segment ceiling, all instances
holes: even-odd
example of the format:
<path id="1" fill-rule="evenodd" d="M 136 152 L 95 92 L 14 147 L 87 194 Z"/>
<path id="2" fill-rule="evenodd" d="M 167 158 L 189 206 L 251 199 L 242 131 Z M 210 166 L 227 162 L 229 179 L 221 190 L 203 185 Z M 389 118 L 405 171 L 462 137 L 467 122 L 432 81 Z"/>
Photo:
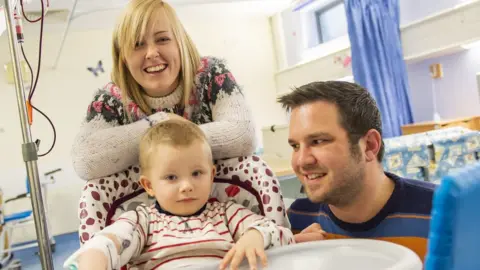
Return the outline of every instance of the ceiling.
<path id="1" fill-rule="evenodd" d="M 279 11 L 289 5 L 293 0 L 168 0 L 167 2 L 176 7 L 198 5 L 210 5 L 221 4 L 234 5 L 240 7 L 251 7 L 250 9 L 244 8 L 246 12 L 263 12 L 267 14 L 271 14 Z M 75 9 L 75 13 L 95 12 L 96 11 L 111 9 L 120 9 L 126 5 L 129 0 L 77 0 Z M 49 10 L 71 10 L 74 0 L 43 0 L 45 4 L 49 1 L 50 6 Z M 26 1 L 25 9 L 30 10 L 40 10 L 41 6 L 41 0 L 24 0 L 24 4 Z"/>
<path id="2" fill-rule="evenodd" d="M 64 31 L 67 24 L 70 30 L 85 30 L 111 28 L 118 14 L 129 0 L 75 0 L 44 0 L 44 5 L 49 4 L 47 15 L 45 21 L 48 25 L 48 32 Z M 201 7 L 203 11 L 214 11 L 213 14 L 220 10 L 224 14 L 228 14 L 232 13 L 239 14 L 258 14 L 266 16 L 274 14 L 288 7 L 294 0 L 167 0 L 165 1 L 173 5 L 179 12 L 183 9 L 189 9 Z M 30 19 L 38 18 L 41 13 L 41 0 L 23 0 L 25 10 Z M 1 13 L 1 9 L 3 5 L 3 0 L 0 1 L 0 37 L 4 31 L 4 18 Z M 24 23 L 24 31 L 38 31 L 37 27 Z M 21 0 L 10 0 L 13 6 Z M 71 10 L 75 11 L 71 15 L 70 25 L 68 23 Z"/>

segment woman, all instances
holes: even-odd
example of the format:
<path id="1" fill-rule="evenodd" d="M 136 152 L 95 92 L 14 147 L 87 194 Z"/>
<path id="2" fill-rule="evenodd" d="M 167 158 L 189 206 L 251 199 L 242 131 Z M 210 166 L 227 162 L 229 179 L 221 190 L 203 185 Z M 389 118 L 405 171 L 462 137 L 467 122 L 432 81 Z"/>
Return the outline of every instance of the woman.
<path id="1" fill-rule="evenodd" d="M 113 34 L 113 63 L 112 82 L 97 92 L 88 109 L 86 120 L 73 146 L 73 161 L 75 170 L 80 177 L 86 180 L 99 178 L 114 174 L 138 163 L 138 146 L 141 135 L 155 122 L 181 116 L 199 125 L 206 134 L 211 145 L 214 159 L 219 159 L 251 155 L 255 148 L 255 128 L 245 99 L 233 76 L 222 61 L 213 57 L 200 57 L 199 53 L 170 5 L 160 0 L 134 0 L 130 1 Z"/>

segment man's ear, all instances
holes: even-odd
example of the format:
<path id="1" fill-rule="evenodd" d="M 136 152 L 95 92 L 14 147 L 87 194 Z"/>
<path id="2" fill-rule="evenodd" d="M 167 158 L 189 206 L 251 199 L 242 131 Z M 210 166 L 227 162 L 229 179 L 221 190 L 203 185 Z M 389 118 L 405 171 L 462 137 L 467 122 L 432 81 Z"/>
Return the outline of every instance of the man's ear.
<path id="1" fill-rule="evenodd" d="M 365 151 L 367 161 L 372 161 L 377 160 L 377 156 L 381 148 L 382 144 L 382 139 L 380 134 L 377 130 L 373 129 L 372 129 L 368 131 L 364 137 L 365 141 L 366 148 Z"/>
<path id="2" fill-rule="evenodd" d="M 145 190 L 148 194 L 149 196 L 154 197 L 155 195 L 152 187 L 151 182 L 145 175 L 141 175 L 139 179 L 139 181 L 141 185 Z"/>

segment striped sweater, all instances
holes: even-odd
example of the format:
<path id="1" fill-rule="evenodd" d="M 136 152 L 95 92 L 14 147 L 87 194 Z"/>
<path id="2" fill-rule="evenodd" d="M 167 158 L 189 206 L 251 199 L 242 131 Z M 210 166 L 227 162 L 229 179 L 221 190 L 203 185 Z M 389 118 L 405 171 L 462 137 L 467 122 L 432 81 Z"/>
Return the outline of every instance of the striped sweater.
<path id="1" fill-rule="evenodd" d="M 243 92 L 224 61 L 214 57 L 203 57 L 196 75 L 194 89 L 183 89 L 182 84 L 169 95 L 164 97 L 157 97 L 143 96 L 146 102 L 152 109 L 150 119 L 157 122 L 167 119 L 164 113 L 171 113 L 180 115 L 198 125 L 206 135 L 211 146 L 214 159 L 221 159 L 252 155 L 256 147 L 255 126 L 250 110 Z M 88 107 L 85 118 L 77 135 L 72 148 L 73 167 L 81 179 L 89 180 L 109 176 L 127 169 L 130 166 L 138 164 L 139 139 L 149 127 L 149 122 L 142 120 L 146 117 L 146 113 L 142 111 L 137 104 L 127 97 L 127 105 L 122 104 L 122 91 L 114 83 L 109 83 L 104 87 L 96 91 L 93 98 Z M 184 107 L 180 107 L 184 91 L 190 91 L 191 95 L 189 104 Z"/>
<path id="2" fill-rule="evenodd" d="M 265 249 L 294 243 L 293 234 L 289 229 L 278 226 L 266 217 L 255 214 L 243 206 L 230 201 L 226 203 L 214 202 L 208 203 L 194 215 L 187 217 L 175 216 L 163 211 L 156 205 L 150 206 L 140 205 L 136 211 L 125 212 L 111 225 L 107 227 L 109 233 L 115 232 L 121 243 L 130 242 L 129 246 L 121 251 L 120 258 L 121 264 L 128 264 L 128 269 L 173 269 L 221 260 L 224 256 L 248 229 L 254 228 L 261 232 L 264 237 L 264 245 Z M 125 236 L 125 228 L 132 233 Z M 88 241 L 96 241 L 94 237 Z M 99 234 L 105 233 L 104 229 Z"/>
<path id="3" fill-rule="evenodd" d="M 327 232 L 327 239 L 356 238 L 367 238 L 387 241 L 402 245 L 412 250 L 423 260 L 425 256 L 427 248 L 427 243 L 430 227 L 430 218 L 432 206 L 432 201 L 435 185 L 431 183 L 416 180 L 404 179 L 390 173 L 385 174 L 395 182 L 395 187 L 393 192 L 386 204 L 375 217 L 363 223 L 354 224 L 345 222 L 337 218 L 330 209 L 328 205 L 311 203 L 308 199 L 298 199 L 293 203 L 288 211 L 288 215 L 292 226 L 292 230 L 299 232 L 313 223 L 319 223 L 323 230 Z"/>

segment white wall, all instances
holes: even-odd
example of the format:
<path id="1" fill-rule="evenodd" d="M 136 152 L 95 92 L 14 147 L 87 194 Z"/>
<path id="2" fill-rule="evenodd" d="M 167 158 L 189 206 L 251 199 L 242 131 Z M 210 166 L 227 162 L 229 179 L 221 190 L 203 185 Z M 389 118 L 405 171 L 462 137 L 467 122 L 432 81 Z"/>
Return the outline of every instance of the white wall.
<path id="1" fill-rule="evenodd" d="M 243 87 L 254 114 L 257 125 L 257 136 L 261 144 L 261 135 L 260 128 L 284 119 L 284 113 L 276 102 L 274 75 L 276 71 L 275 64 L 275 53 L 272 33 L 268 16 L 248 16 L 222 11 L 222 15 L 215 12 L 213 16 L 203 15 L 201 20 L 187 21 L 188 13 L 180 13 L 188 30 L 202 54 L 223 57 L 227 60 L 232 71 L 239 83 Z M 198 12 L 191 9 L 192 13 Z"/>
<path id="2" fill-rule="evenodd" d="M 288 9 L 280 13 L 279 17 L 281 18 L 281 30 L 282 36 L 284 37 L 286 65 L 278 68 L 285 68 L 297 64 L 302 58 L 302 53 L 304 49 L 304 32 L 301 26 L 302 24 L 302 18 L 299 12 L 293 12 Z"/>
<path id="3" fill-rule="evenodd" d="M 281 16 L 277 15 L 270 17 L 270 27 L 272 35 L 274 48 L 275 59 L 276 66 L 275 64 L 276 69 L 278 69 L 283 68 L 287 66 L 286 59 L 283 57 L 277 57 L 280 56 L 285 55 L 286 50 L 285 43 L 283 42 L 285 38 L 283 32 L 281 31 L 276 31 L 276 29 L 282 29 L 282 26 L 283 22 Z"/>
<path id="4" fill-rule="evenodd" d="M 400 21 L 401 25 L 405 25 L 425 18 L 425 17 L 433 15 L 437 13 L 471 1 L 472 0 L 424 0 L 420 1 L 416 0 L 400 0 L 400 14 L 401 16 Z"/>
<path id="5" fill-rule="evenodd" d="M 281 56 L 277 56 L 277 58 L 285 58 L 286 65 L 277 67 L 280 70 L 293 66 L 297 64 L 325 54 L 322 50 L 332 51 L 331 46 L 319 46 L 324 48 L 319 49 L 317 45 L 313 45 L 318 41 L 318 33 L 316 27 L 316 20 L 314 17 L 314 13 L 316 10 L 334 2 L 336 0 L 317 0 L 299 10 L 295 11 L 291 8 L 288 8 L 277 14 L 278 20 L 282 20 L 282 28 L 275 31 L 280 31 L 284 37 L 285 49 L 285 54 Z M 335 25 L 341 25 L 345 24 L 340 18 L 335 18 L 335 22 L 330 22 Z"/>
<path id="6" fill-rule="evenodd" d="M 95 65 L 98 60 L 103 60 L 106 71 L 111 70 L 110 55 L 111 21 L 116 14 L 97 13 L 93 15 L 84 16 L 75 21 L 69 34 L 57 70 L 51 69 L 60 41 L 60 32 L 51 30 L 57 27 L 46 28 L 43 49 L 43 63 L 41 75 L 33 103 L 44 111 L 53 121 L 57 130 L 57 143 L 53 152 L 38 161 L 41 172 L 58 167 L 64 170 L 57 183 L 49 189 L 48 202 L 54 235 L 74 231 L 77 227 L 77 208 L 83 181 L 79 179 L 73 171 L 71 164 L 70 151 L 73 140 L 94 91 L 109 81 L 109 73 L 103 74 L 96 78 L 85 68 Z M 186 27 L 204 55 L 213 55 L 225 58 L 238 81 L 244 88 L 248 100 L 252 107 L 258 128 L 258 139 L 262 138 L 260 128 L 283 120 L 284 114 L 275 102 L 275 90 L 274 79 L 275 63 L 272 36 L 267 15 L 240 12 L 233 6 L 229 8 L 223 5 L 221 13 L 212 5 L 201 5 L 194 8 L 185 7 L 179 8 L 178 12 Z M 0 89 L 1 93 L 0 106 L 3 112 L 0 118 L 0 129 L 5 130 L 0 135 L 0 169 L 3 173 L 0 179 L 0 186 L 7 198 L 24 192 L 25 173 L 21 153 L 21 135 L 14 87 L 5 83 L 5 73 L 0 71 Z M 43 140 L 39 152 L 45 152 L 51 142 L 52 134 L 49 124 L 40 114 L 35 114 L 32 130 L 33 138 Z M 28 56 L 36 66 L 37 43 L 34 39 L 39 31 L 27 31 L 25 48 Z M 4 34 L 0 39 L 0 64 L 10 61 L 6 38 Z M 101 19 L 102 29 L 78 31 L 80 23 Z M 32 234 L 27 234 L 25 230 L 16 236 L 26 233 L 19 240 L 32 239 Z"/>
<path id="7" fill-rule="evenodd" d="M 480 72 L 480 47 L 447 56 L 433 58 L 417 63 L 408 65 L 407 68 L 411 91 L 411 95 L 413 115 L 416 122 L 429 121 L 433 121 L 433 104 L 432 81 L 429 75 L 429 65 L 439 63 L 443 65 L 444 77 L 434 81 L 435 92 L 437 97 L 437 106 L 438 112 L 442 118 L 448 119 L 480 115 L 479 89 L 477 89 L 476 74 Z"/>
<path id="8" fill-rule="evenodd" d="M 277 58 L 285 58 L 286 66 L 278 66 L 279 70 L 285 69 L 295 65 L 342 49 L 349 46 L 348 36 L 341 38 L 330 44 L 323 44 L 314 48 L 309 47 L 310 36 L 316 35 L 316 25 L 304 17 L 312 16 L 312 11 L 322 7 L 332 2 L 334 0 L 316 0 L 302 9 L 295 11 L 289 8 L 275 15 L 281 17 L 283 24 L 283 28 L 275 30 L 283 32 L 285 47 L 285 51 L 283 55 L 277 55 Z M 471 0 L 399 0 L 400 16 L 400 25 L 403 26 L 413 23 L 465 3 L 472 2 Z M 332 22 L 332 24 L 343 24 L 344 22 Z M 335 47 L 340 48 L 336 51 Z M 277 60 L 279 63 L 283 60 Z M 338 20 L 343 19 L 339 17 Z"/>
<path id="9" fill-rule="evenodd" d="M 467 116 L 477 114 L 480 109 L 478 102 L 478 95 L 474 89 L 476 66 L 479 60 L 478 55 L 473 52 L 456 54 L 451 57 L 445 55 L 463 51 L 461 45 L 476 40 L 480 40 L 480 23 L 478 16 L 480 9 L 480 1 L 453 0 L 449 1 L 438 1 L 438 5 L 433 5 L 437 1 L 427 0 L 416 6 L 414 0 L 401 0 L 402 44 L 405 59 L 409 65 L 409 79 L 411 87 L 411 97 L 415 121 L 431 120 L 432 115 L 429 98 L 431 90 L 426 90 L 425 81 L 429 80 L 427 65 L 437 57 L 444 56 L 440 61 L 446 61 L 445 68 L 448 72 L 439 87 L 446 90 L 439 90 L 439 100 L 445 100 L 438 106 L 444 106 L 445 111 L 442 116 L 448 118 Z M 277 54 L 277 63 L 287 63 L 283 59 L 295 62 L 287 56 L 307 55 L 311 51 L 316 50 L 315 55 L 311 55 L 292 66 L 278 66 L 279 70 L 275 76 L 278 95 L 283 94 L 295 86 L 299 86 L 317 80 L 329 80 L 336 79 L 351 75 L 352 70 L 350 66 L 345 67 L 335 61 L 338 57 L 343 58 L 350 55 L 348 40 L 339 39 L 302 52 L 298 51 L 299 45 L 305 48 L 304 44 L 297 42 L 287 33 L 298 29 L 303 29 L 301 24 L 289 25 L 283 29 L 273 28 L 274 33 L 279 36 L 285 31 L 284 40 L 285 44 L 296 45 L 298 50 L 293 52 L 291 46 L 285 46 L 284 55 Z M 288 10 L 275 15 L 274 19 L 278 21 L 287 16 L 301 16 L 302 11 L 292 12 Z M 458 86 L 454 92 L 450 90 L 454 84 Z M 458 6 L 468 2 L 472 2 L 468 5 Z"/>

